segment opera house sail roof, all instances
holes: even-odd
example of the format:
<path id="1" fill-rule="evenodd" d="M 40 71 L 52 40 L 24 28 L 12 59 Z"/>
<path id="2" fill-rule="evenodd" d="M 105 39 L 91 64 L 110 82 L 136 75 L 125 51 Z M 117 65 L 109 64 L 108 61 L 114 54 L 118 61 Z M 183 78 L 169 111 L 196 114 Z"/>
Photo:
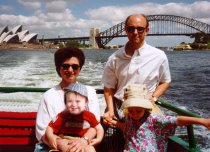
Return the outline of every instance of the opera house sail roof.
<path id="1" fill-rule="evenodd" d="M 19 39 L 22 40 L 23 40 L 24 37 L 28 34 L 29 34 L 29 31 L 27 30 L 25 30 L 18 33 L 18 35 Z"/>
<path id="2" fill-rule="evenodd" d="M 19 38 L 17 34 L 11 34 L 13 35 L 9 35 L 2 41 L 5 42 L 12 42 L 10 43 L 14 42 L 18 42 L 19 40 Z"/>
<path id="3" fill-rule="evenodd" d="M 13 34 L 15 34 L 22 31 L 22 25 L 18 25 L 11 30 Z"/>
<path id="4" fill-rule="evenodd" d="M 31 33 L 27 35 L 26 35 L 22 41 L 23 42 L 30 42 L 37 38 L 37 35 L 39 34 L 35 33 Z"/>
<path id="5" fill-rule="evenodd" d="M 0 43 L 19 43 L 26 42 L 28 43 L 36 41 L 37 39 L 38 34 L 36 33 L 29 33 L 29 31 L 27 30 L 22 31 L 22 27 L 23 27 L 22 25 L 18 25 L 16 26 L 10 30 L 9 30 L 8 26 L 6 26 L 2 28 L 0 28 Z"/>
<path id="6" fill-rule="evenodd" d="M 0 30 L 0 36 L 5 32 L 6 32 L 10 31 L 8 30 L 8 26 L 6 26 L 1 29 Z"/>

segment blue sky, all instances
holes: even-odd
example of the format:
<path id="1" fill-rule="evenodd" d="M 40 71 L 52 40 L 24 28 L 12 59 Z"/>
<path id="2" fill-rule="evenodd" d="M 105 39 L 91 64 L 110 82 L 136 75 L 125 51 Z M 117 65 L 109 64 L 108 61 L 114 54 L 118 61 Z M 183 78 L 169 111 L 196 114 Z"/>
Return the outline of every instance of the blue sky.
<path id="1" fill-rule="evenodd" d="M 24 31 L 26 29 L 31 32 L 38 33 L 38 37 L 41 38 L 43 34 L 45 38 L 59 37 L 64 37 L 89 36 L 89 29 L 94 27 L 98 28 L 102 31 L 108 29 L 108 28 L 125 20 L 128 15 L 135 13 L 143 13 L 147 15 L 159 14 L 174 15 L 182 16 L 196 19 L 205 23 L 210 24 L 210 17 L 209 13 L 210 9 L 210 1 L 180 0 L 173 1 L 169 0 L 100 0 L 4 0 L 0 0 L 0 28 L 8 25 L 10 29 L 22 23 Z M 176 45 L 184 41 L 189 42 L 193 40 L 186 37 L 148 37 L 147 41 L 153 45 L 171 46 Z M 110 43 L 123 43 L 127 39 L 122 40 L 114 40 Z"/>

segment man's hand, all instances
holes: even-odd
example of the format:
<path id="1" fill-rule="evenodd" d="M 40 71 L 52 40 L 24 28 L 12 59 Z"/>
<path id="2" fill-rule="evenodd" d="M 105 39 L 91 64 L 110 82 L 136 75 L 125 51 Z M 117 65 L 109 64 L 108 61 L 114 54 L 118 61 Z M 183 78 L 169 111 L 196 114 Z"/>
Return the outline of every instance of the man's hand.
<path id="1" fill-rule="evenodd" d="M 111 112 L 107 111 L 109 112 L 104 113 L 103 117 L 103 121 L 106 125 L 107 124 L 111 125 L 112 124 L 108 122 L 112 120 L 114 116 L 114 112 Z"/>
<path id="2" fill-rule="evenodd" d="M 94 138 L 96 139 L 92 139 L 90 142 L 90 145 L 94 146 L 95 145 L 99 144 L 101 141 L 102 140 L 98 138 Z"/>
<path id="3" fill-rule="evenodd" d="M 111 118 L 105 118 L 107 122 L 107 124 L 115 126 L 117 126 L 117 123 L 119 123 L 115 120 Z"/>
<path id="4" fill-rule="evenodd" d="M 157 98 L 151 95 L 150 94 L 149 99 L 153 105 L 154 103 L 155 105 L 155 103 L 157 100 Z"/>

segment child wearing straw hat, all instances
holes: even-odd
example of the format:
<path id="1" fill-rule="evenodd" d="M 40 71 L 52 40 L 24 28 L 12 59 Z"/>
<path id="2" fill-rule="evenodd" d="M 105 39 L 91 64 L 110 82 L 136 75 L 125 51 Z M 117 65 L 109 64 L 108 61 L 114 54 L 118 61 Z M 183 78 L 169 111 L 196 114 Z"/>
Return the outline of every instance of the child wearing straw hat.
<path id="1" fill-rule="evenodd" d="M 125 121 L 124 123 L 116 121 L 112 119 L 107 119 L 108 123 L 115 126 L 119 128 L 123 131 L 125 139 L 125 144 L 124 151 L 135 151 L 142 152 L 140 151 L 149 152 L 163 152 L 167 151 L 167 140 L 170 135 L 174 134 L 176 126 L 183 126 L 187 125 L 196 124 L 202 125 L 210 129 L 210 119 L 199 118 L 182 116 L 175 117 L 171 116 L 158 115 L 150 113 L 151 108 L 152 110 L 152 105 L 148 98 L 148 92 L 147 88 L 143 85 L 139 84 L 133 84 L 128 86 L 124 90 L 124 97 L 125 101 L 123 103 L 123 108 L 125 116 Z"/>
<path id="2" fill-rule="evenodd" d="M 53 151 L 58 151 L 65 152 L 70 150 L 77 151 L 91 152 L 95 152 L 95 148 L 93 146 L 101 142 L 103 137 L 104 131 L 102 126 L 97 120 L 94 114 L 86 110 L 85 111 L 88 101 L 87 96 L 88 98 L 87 90 L 85 86 L 79 83 L 73 83 L 68 86 L 65 90 L 65 99 L 66 109 L 62 112 L 57 115 L 56 119 L 51 121 L 48 126 L 46 132 L 46 136 L 52 148 L 55 148 L 59 150 L 50 150 Z M 74 147 L 69 147 L 65 146 L 68 145 L 70 139 L 83 138 L 87 140 L 88 144 L 84 149 L 80 150 L 76 146 Z M 84 135 L 86 132 L 90 127 L 95 128 L 96 132 L 96 138 L 89 141 Z"/>

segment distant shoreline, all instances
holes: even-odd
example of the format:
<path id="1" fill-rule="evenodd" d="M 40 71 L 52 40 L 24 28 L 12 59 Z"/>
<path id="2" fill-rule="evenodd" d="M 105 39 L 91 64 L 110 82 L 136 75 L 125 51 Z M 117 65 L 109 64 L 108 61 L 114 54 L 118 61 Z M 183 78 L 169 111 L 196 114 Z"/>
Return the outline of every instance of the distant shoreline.
<path id="1" fill-rule="evenodd" d="M 43 50 L 54 49 L 58 49 L 57 46 L 53 45 L 47 45 L 35 44 L 25 43 L 27 44 L 17 43 L 3 43 L 1 44 L 0 45 L 0 50 L 18 50 L 16 49 L 20 50 L 18 49 L 25 50 L 35 50 L 33 49 L 39 50 Z"/>
<path id="2" fill-rule="evenodd" d="M 33 43 L 34 44 L 30 43 L 25 43 L 27 44 L 19 43 L 3 43 L 1 44 L 0 45 L 0 51 L 5 50 L 25 50 L 29 51 L 30 50 L 34 50 L 38 51 L 38 50 L 42 51 L 46 51 L 54 49 L 58 49 L 58 46 L 54 45 L 45 45 Z M 210 51 L 210 49 L 172 49 L 172 47 L 170 51 L 177 51 L 175 52 L 180 51 Z M 80 48 L 86 50 L 90 49 L 94 49 L 94 48 Z M 163 50 L 164 50 L 165 47 L 156 47 Z M 95 49 L 96 50 L 100 50 L 102 48 L 97 48 L 99 49 Z"/>

